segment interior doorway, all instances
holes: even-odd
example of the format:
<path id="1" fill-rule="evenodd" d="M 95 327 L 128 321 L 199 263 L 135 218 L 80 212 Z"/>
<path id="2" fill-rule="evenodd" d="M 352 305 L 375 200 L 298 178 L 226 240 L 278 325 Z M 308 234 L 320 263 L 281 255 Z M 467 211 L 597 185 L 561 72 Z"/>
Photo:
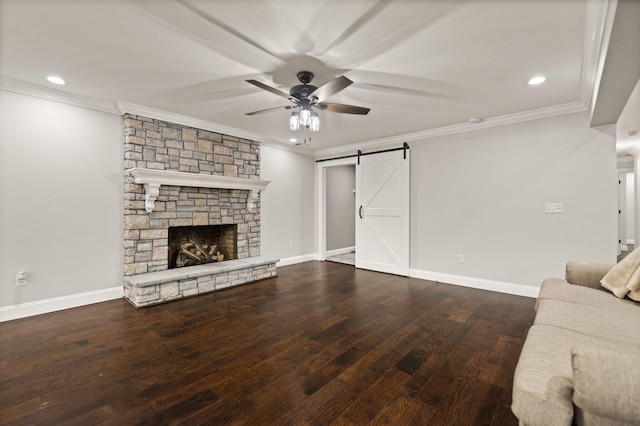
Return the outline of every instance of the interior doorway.
<path id="1" fill-rule="evenodd" d="M 325 206 L 326 218 L 326 239 L 327 261 L 349 264 L 355 266 L 355 228 L 356 188 L 356 172 L 355 165 L 344 165 L 326 168 L 326 202 Z"/>
<path id="2" fill-rule="evenodd" d="M 355 196 L 355 173 L 356 157 L 316 162 L 317 230 L 316 234 L 318 261 L 330 260 L 355 265 L 355 217 L 356 213 Z"/>
<path id="3" fill-rule="evenodd" d="M 619 213 L 618 218 L 618 229 L 619 241 L 618 260 L 620 260 L 627 254 L 635 248 L 636 244 L 636 211 L 635 207 L 636 203 L 636 199 L 635 176 L 633 171 L 627 171 L 619 170 L 618 177 L 618 209 Z"/>
<path id="4" fill-rule="evenodd" d="M 357 156 L 348 156 L 327 160 L 316 160 L 316 198 L 317 248 L 318 260 L 335 260 L 344 263 L 354 264 L 358 268 L 409 276 L 409 210 L 410 156 L 409 147 L 406 142 L 402 147 L 366 153 L 358 152 Z M 346 207 L 338 222 L 340 227 L 353 224 L 355 228 L 355 242 L 350 247 L 351 241 L 329 245 L 331 226 L 329 218 L 334 212 L 335 208 L 328 205 L 328 198 L 335 195 L 329 193 L 331 184 L 326 176 L 342 166 L 347 166 L 350 177 L 337 180 Z M 344 222 L 344 218 L 352 216 L 353 223 Z M 355 187 L 351 176 L 355 168 Z M 350 200 L 355 190 L 355 203 Z"/>

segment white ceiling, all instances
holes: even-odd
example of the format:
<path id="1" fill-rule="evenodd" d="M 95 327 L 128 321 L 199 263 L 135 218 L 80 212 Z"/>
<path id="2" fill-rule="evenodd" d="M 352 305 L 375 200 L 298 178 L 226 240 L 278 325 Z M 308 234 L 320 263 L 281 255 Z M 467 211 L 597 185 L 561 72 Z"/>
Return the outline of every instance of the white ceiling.
<path id="1" fill-rule="evenodd" d="M 111 102 L 123 102 L 174 113 L 256 134 L 267 140 L 285 143 L 302 134 L 288 130 L 288 110 L 247 117 L 244 113 L 288 104 L 286 100 L 244 82 L 252 78 L 287 92 L 301 69 L 316 73 L 313 84 L 319 86 L 342 74 L 355 83 L 327 101 L 372 108 L 367 117 L 320 111 L 321 130 L 314 134 L 309 147 L 318 150 L 460 125 L 475 117 L 489 120 L 514 114 L 568 108 L 585 109 L 596 62 L 585 59 L 592 49 L 590 37 L 594 17 L 587 0 L 470 1 L 274 0 L 0 0 L 0 75 L 6 80 L 51 87 L 44 77 L 53 74 L 63 77 L 68 84 L 54 89 Z M 548 81 L 541 86 L 528 86 L 529 77 L 543 73 Z"/>

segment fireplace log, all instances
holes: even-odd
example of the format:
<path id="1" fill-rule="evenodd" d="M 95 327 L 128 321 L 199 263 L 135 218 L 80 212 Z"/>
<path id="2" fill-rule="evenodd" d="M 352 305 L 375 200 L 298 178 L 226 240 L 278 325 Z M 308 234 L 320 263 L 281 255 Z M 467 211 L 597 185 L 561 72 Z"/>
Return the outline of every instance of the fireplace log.
<path id="1" fill-rule="evenodd" d="M 188 262 L 188 258 L 187 258 L 181 253 L 179 253 L 176 260 L 176 266 L 178 267 L 182 267 L 187 266 Z"/>
<path id="2" fill-rule="evenodd" d="M 195 241 L 189 239 L 189 242 L 193 244 L 194 245 L 196 250 L 200 252 L 204 258 L 200 258 L 197 260 L 204 261 L 208 261 L 210 260 L 210 256 L 208 252 L 199 244 Z"/>
<path id="3" fill-rule="evenodd" d="M 197 261 L 201 261 L 202 259 L 198 256 L 190 251 L 189 250 L 181 249 L 180 253 L 189 257 Z"/>

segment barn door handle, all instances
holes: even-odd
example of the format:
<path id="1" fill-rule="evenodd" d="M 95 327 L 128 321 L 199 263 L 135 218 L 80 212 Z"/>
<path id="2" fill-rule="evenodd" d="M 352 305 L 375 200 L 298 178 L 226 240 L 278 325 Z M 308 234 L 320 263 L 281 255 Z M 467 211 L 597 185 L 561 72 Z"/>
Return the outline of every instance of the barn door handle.
<path id="1" fill-rule="evenodd" d="M 363 207 L 362 204 L 359 208 L 359 216 L 362 220 L 363 218 L 362 211 Z"/>

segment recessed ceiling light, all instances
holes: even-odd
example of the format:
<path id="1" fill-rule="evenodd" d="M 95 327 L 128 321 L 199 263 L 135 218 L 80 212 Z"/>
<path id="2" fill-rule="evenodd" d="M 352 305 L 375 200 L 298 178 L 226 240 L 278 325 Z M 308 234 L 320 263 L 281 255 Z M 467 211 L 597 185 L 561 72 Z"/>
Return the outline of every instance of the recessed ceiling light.
<path id="1" fill-rule="evenodd" d="M 295 138 L 291 138 L 290 137 L 289 142 L 293 143 L 297 142 L 297 139 Z"/>
<path id="2" fill-rule="evenodd" d="M 56 84 L 61 85 L 65 84 L 65 80 L 62 79 L 62 78 L 55 76 L 48 76 L 47 79 L 50 82 Z"/>
<path id="3" fill-rule="evenodd" d="M 529 85 L 538 85 L 546 81 L 546 78 L 543 76 L 538 76 L 531 78 L 528 82 Z"/>

